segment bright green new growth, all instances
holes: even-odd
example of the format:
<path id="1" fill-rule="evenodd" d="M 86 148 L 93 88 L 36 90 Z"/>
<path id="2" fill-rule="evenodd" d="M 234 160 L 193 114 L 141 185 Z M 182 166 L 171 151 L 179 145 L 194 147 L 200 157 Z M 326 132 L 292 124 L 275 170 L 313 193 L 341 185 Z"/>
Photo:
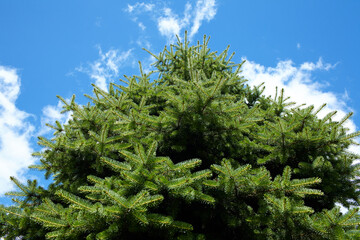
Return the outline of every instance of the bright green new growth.
<path id="1" fill-rule="evenodd" d="M 65 105 L 63 112 L 71 111 L 72 119 L 64 126 L 58 122 L 49 126 L 55 130 L 53 139 L 39 138 L 39 144 L 45 147 L 45 151 L 34 154 L 40 157 L 41 164 L 30 167 L 45 171 L 46 177 L 53 176 L 54 181 L 47 190 L 37 186 L 36 181 L 29 181 L 27 186 L 13 179 L 20 191 L 7 194 L 14 197 L 14 206 L 1 208 L 0 235 L 9 240 L 21 235 L 26 239 L 354 239 L 360 238 L 358 208 L 352 208 L 345 214 L 340 213 L 334 203 L 339 202 L 346 206 L 359 204 L 358 173 L 359 165 L 353 163 L 359 156 L 346 151 L 360 132 L 348 134 L 343 124 L 351 115 L 338 122 L 331 120 L 335 113 L 330 113 L 321 119 L 316 116 L 324 106 L 316 110 L 312 107 L 292 107 L 295 103 L 289 103 L 283 92 L 273 98 L 262 96 L 262 86 L 250 88 L 241 76 L 241 64 L 233 64 L 228 56 L 228 48 L 218 55 L 207 47 L 209 39 L 204 38 L 204 42 L 191 47 L 186 40 L 166 48 L 158 55 L 154 55 L 156 72 L 144 73 L 140 67 L 140 76 L 126 77 L 125 86 L 111 83 L 107 92 L 94 85 L 94 96 L 85 95 L 92 101 L 84 106 L 76 104 L 74 96 L 69 103 L 59 96 Z M 149 79 L 157 73 L 154 81 Z"/>

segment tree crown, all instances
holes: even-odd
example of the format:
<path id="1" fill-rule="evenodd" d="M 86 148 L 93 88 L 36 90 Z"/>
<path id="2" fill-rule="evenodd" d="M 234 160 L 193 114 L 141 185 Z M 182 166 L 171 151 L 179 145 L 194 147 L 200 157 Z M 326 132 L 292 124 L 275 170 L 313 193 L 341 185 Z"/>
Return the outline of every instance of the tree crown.
<path id="1" fill-rule="evenodd" d="M 145 73 L 140 66 L 140 76 L 125 76 L 124 84 L 110 83 L 108 92 L 94 85 L 93 95 L 86 95 L 91 101 L 86 105 L 77 105 L 74 95 L 69 102 L 60 97 L 64 104 L 63 112 L 71 111 L 72 119 L 66 124 L 47 125 L 55 130 L 53 139 L 39 138 L 39 144 L 45 147 L 44 151 L 34 154 L 40 157 L 40 164 L 31 167 L 44 171 L 47 177 L 52 176 L 54 181 L 47 190 L 37 186 L 36 181 L 29 181 L 27 186 L 13 179 L 20 191 L 7 194 L 14 196 L 15 206 L 2 207 L 0 235 L 10 239 L 21 235 L 28 239 L 135 239 L 139 238 L 162 239 L 310 239 L 359 238 L 357 207 L 344 214 L 340 213 L 335 203 L 341 203 L 346 206 L 359 203 L 357 156 L 347 150 L 359 132 L 349 134 L 343 124 L 352 114 L 339 121 L 332 121 L 335 111 L 322 118 L 316 117 L 325 105 L 320 108 L 296 106 L 284 97 L 283 89 L 274 98 L 263 96 L 263 86 L 250 87 L 241 75 L 241 67 L 243 63 L 235 64 L 231 61 L 233 54 L 228 54 L 228 48 L 221 53 L 211 52 L 208 46 L 209 38 L 204 37 L 203 42 L 191 47 L 186 38 L 156 55 L 150 52 L 155 59 L 155 72 Z M 149 78 L 157 73 L 154 81 Z"/>

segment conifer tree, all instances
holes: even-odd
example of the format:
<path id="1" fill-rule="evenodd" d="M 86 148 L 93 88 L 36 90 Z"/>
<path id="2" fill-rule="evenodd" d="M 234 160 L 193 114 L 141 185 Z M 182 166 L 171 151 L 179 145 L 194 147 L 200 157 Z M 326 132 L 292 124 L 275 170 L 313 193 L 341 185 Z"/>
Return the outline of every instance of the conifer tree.
<path id="1" fill-rule="evenodd" d="M 25 185 L 12 178 L 19 191 L 6 194 L 13 196 L 14 206 L 0 208 L 0 235 L 5 239 L 14 239 L 19 236 L 25 239 L 250 239 L 360 239 L 358 207 L 359 199 L 359 165 L 354 162 L 360 157 L 347 150 L 359 133 L 349 133 L 343 124 L 351 117 L 350 113 L 340 121 L 333 121 L 334 111 L 321 118 L 317 116 L 325 105 L 318 109 L 296 105 L 285 98 L 283 90 L 273 97 L 263 96 L 263 86 L 250 87 L 241 75 L 241 64 L 231 62 L 233 55 L 228 55 L 228 48 L 219 54 L 210 51 L 207 38 L 191 47 L 185 36 L 185 41 L 167 47 L 157 55 L 149 52 L 155 59 L 154 66 L 157 70 L 146 74 L 140 66 L 140 76 L 126 76 L 122 83 L 110 83 L 109 88 L 105 91 L 94 85 L 92 95 L 86 95 L 90 101 L 87 105 L 77 105 L 74 95 L 70 102 L 58 97 L 64 103 L 63 112 L 71 112 L 73 118 L 66 124 L 55 123 L 47 125 L 55 130 L 53 139 L 39 138 L 39 143 L 45 149 L 33 155 L 40 157 L 40 165 L 29 166 L 44 172 L 47 178 L 52 176 L 53 181 L 47 189 L 38 186 L 35 180 Z M 352 208 L 346 213 L 340 213 L 337 202 Z"/>

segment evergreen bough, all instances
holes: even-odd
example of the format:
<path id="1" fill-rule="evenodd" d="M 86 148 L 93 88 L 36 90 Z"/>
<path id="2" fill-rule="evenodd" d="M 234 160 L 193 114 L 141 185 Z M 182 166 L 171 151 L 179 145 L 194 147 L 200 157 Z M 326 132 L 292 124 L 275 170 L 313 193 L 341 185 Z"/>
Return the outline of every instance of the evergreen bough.
<path id="1" fill-rule="evenodd" d="M 316 117 L 325 105 L 320 108 L 296 106 L 285 98 L 282 90 L 275 98 L 263 96 L 263 86 L 249 87 L 241 74 L 241 64 L 234 64 L 228 54 L 228 48 L 218 55 L 207 47 L 209 38 L 204 37 L 204 42 L 191 47 L 187 40 L 170 46 L 158 55 L 150 54 L 156 59 L 153 65 L 158 70 L 145 74 L 140 66 L 140 76 L 125 77 L 124 84 L 110 83 L 107 92 L 94 85 L 94 95 L 85 95 L 92 101 L 86 105 L 78 105 L 75 101 L 75 95 L 69 102 L 59 97 L 64 104 L 63 112 L 72 112 L 72 119 L 66 124 L 47 125 L 54 129 L 54 139 L 39 138 L 39 144 L 44 146 L 44 150 L 33 155 L 40 157 L 40 164 L 31 167 L 45 172 L 46 177 L 53 176 L 53 182 L 46 190 L 38 186 L 35 180 L 26 185 L 12 178 L 19 190 L 7 194 L 13 197 L 14 205 L 9 207 L 0 206 L 0 235 L 5 239 L 14 239 L 19 236 L 25 239 L 235 239 L 360 239 L 358 207 L 353 207 L 344 215 L 334 203 L 340 203 L 347 207 L 359 205 L 359 165 L 353 161 L 360 157 L 347 150 L 359 132 L 349 134 L 343 124 L 352 114 L 339 121 L 332 121 L 335 111 L 322 118 Z"/>

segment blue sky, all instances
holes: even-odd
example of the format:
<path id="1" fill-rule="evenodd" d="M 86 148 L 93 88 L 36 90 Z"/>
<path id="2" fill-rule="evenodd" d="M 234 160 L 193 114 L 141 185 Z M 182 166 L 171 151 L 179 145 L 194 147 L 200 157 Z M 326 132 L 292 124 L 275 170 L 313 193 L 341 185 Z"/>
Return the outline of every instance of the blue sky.
<path id="1" fill-rule="evenodd" d="M 51 132 L 44 126 L 45 122 L 66 121 L 70 116 L 58 114 L 61 108 L 56 95 L 68 98 L 75 93 L 78 102 L 84 104 L 88 101 L 82 95 L 91 92 L 91 82 L 105 88 L 110 81 L 116 81 L 124 75 L 138 74 L 137 61 L 141 61 L 146 69 L 150 69 L 151 57 L 141 49 L 145 47 L 155 53 L 161 51 L 165 45 L 173 42 L 177 33 L 182 38 L 186 29 L 193 44 L 206 34 L 211 36 L 210 46 L 212 50 L 223 51 L 228 44 L 235 53 L 234 61 L 239 62 L 246 59 L 242 74 L 249 80 L 249 84 L 258 84 L 265 82 L 267 95 L 274 94 L 275 85 L 285 89 L 285 93 L 297 102 L 318 105 L 329 103 L 325 111 L 338 110 L 338 118 L 351 110 L 356 114 L 348 124 L 350 131 L 356 131 L 360 125 L 359 109 L 360 69 L 358 58 L 360 51 L 360 1 L 310 0 L 295 1 L 279 0 L 274 1 L 262 0 L 244 1 L 232 0 L 124 1 L 47 1 L 5 0 L 0 3 L 0 203 L 10 203 L 3 196 L 6 191 L 13 190 L 8 176 L 15 176 L 22 180 L 37 178 L 44 187 L 46 183 L 41 177 L 42 173 L 27 170 L 27 166 L 38 161 L 29 154 L 41 149 L 36 143 L 36 136 L 41 135 L 51 137 Z M 351 151 L 360 152 L 358 148 L 352 147 Z"/>

